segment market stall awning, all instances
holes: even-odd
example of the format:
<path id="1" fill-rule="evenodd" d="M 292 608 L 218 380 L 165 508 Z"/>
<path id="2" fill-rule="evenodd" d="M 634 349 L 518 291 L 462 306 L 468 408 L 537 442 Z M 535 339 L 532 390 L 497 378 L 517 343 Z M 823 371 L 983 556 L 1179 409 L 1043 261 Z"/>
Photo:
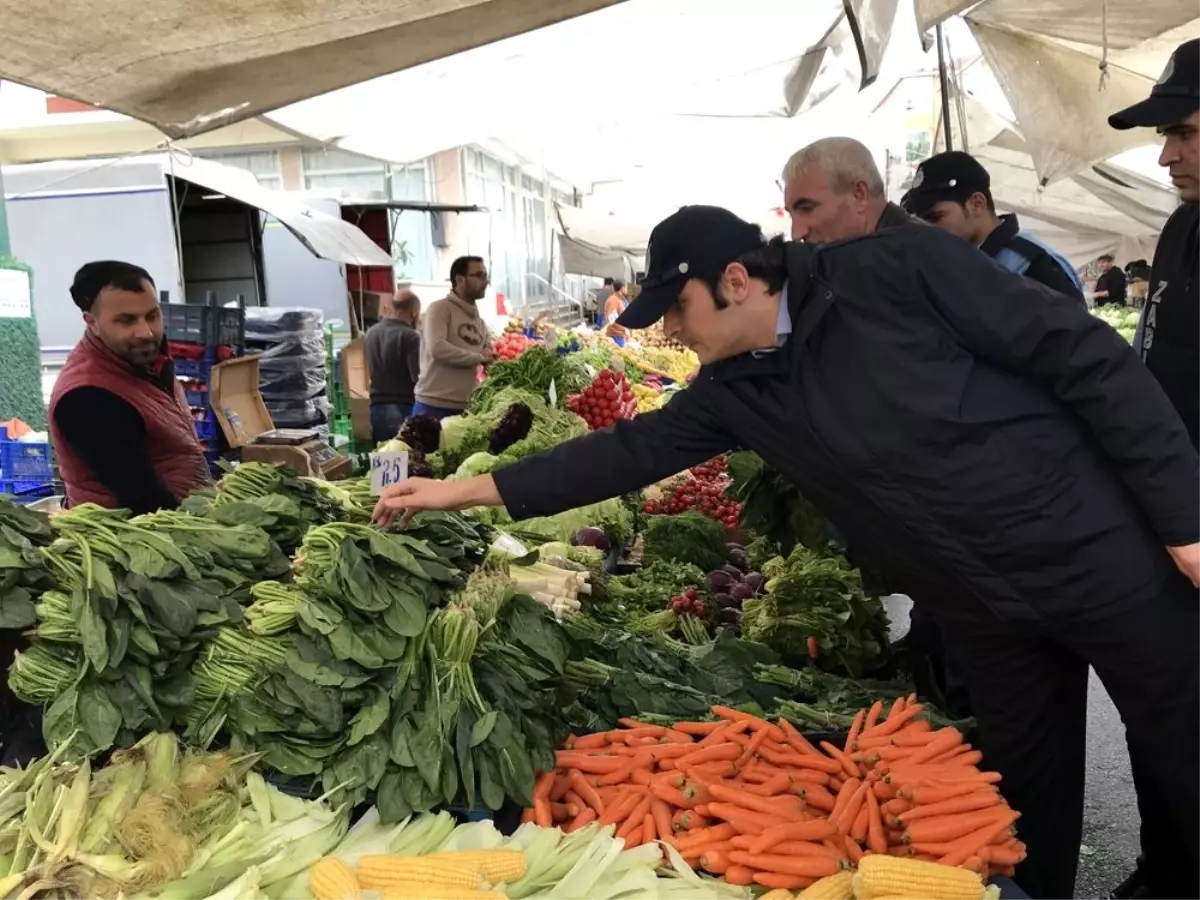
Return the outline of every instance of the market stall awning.
<path id="1" fill-rule="evenodd" d="M 170 154 L 164 160 L 164 173 L 168 176 L 197 186 L 216 195 L 222 195 L 249 205 L 273 217 L 286 227 L 316 256 L 342 264 L 358 266 L 393 266 L 392 258 L 355 225 L 298 202 L 284 193 L 263 188 L 251 173 L 233 167 L 180 154 Z"/>
<path id="2" fill-rule="evenodd" d="M 152 124 L 173 138 L 196 134 L 294 102 L 597 10 L 620 0 L 310 0 L 259 0 L 249 4 L 231 0 L 75 0 L 65 3 L 48 0 L 0 4 L 0 30 L 6 41 L 0 57 L 0 77 L 133 116 Z"/>
<path id="3" fill-rule="evenodd" d="M 1177 45 L 1200 32 L 1196 0 L 985 0 L 976 3 L 959 0 L 913 0 L 919 29 L 926 30 L 961 13 L 1013 112 L 1041 181 L 1046 185 L 1068 177 L 1092 165 L 1155 138 L 1146 128 L 1120 132 L 1107 127 L 1107 115 L 1146 97 Z"/>

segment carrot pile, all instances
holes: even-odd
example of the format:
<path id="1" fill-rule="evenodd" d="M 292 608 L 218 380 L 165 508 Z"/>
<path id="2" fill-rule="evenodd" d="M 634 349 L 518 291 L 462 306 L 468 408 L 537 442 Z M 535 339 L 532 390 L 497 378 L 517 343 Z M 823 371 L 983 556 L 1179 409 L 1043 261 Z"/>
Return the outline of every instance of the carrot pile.
<path id="1" fill-rule="evenodd" d="M 859 714 L 844 746 L 813 745 L 785 719 L 774 723 L 731 708 L 713 706 L 714 722 L 681 722 L 669 727 L 622 719 L 617 730 L 570 738 L 557 753 L 556 770 L 540 775 L 525 820 L 573 831 L 592 822 L 613 826 L 629 847 L 656 841 L 668 842 L 690 864 L 735 884 L 794 890 L 853 866 L 866 852 L 910 857 L 973 869 L 984 878 L 997 873 L 1009 874 L 1025 853 L 1012 828 L 1019 814 L 1008 807 L 996 787 L 1000 774 L 979 770 L 980 756 L 954 728 L 932 730 L 914 696 L 897 700 L 885 717 L 881 700 Z"/>

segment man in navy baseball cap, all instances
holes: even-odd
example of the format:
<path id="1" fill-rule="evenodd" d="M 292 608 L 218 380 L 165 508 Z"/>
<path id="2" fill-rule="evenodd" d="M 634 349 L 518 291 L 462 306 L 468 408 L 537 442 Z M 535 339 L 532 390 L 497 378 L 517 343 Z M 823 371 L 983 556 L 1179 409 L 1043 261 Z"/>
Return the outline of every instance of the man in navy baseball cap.
<path id="1" fill-rule="evenodd" d="M 1183 121 L 1200 109 L 1200 39 L 1192 39 L 1181 44 L 1171 56 L 1158 82 L 1147 99 L 1111 115 L 1108 120 L 1111 127 L 1120 130 L 1142 127 L 1164 128 Z"/>
<path id="2" fill-rule="evenodd" d="M 693 205 L 683 207 L 657 225 L 651 233 L 645 263 L 645 275 L 639 282 L 641 292 L 616 321 L 624 327 L 636 329 L 646 328 L 660 320 L 675 303 L 687 282 L 694 277 L 712 284 L 718 282 L 726 266 L 745 253 L 762 247 L 766 243 L 760 228 L 719 207 Z"/>

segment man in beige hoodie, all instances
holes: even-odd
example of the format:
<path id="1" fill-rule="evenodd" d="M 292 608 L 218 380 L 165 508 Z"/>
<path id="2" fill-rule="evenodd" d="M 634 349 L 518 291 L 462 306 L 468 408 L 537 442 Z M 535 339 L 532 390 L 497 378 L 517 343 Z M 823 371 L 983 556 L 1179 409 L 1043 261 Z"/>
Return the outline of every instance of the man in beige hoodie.
<path id="1" fill-rule="evenodd" d="M 465 256 L 455 260 L 450 269 L 451 293 L 430 305 L 421 320 L 421 356 L 420 375 L 415 392 L 414 415 L 426 413 L 440 419 L 459 414 L 466 409 L 475 385 L 478 366 L 494 360 L 490 335 L 477 307 L 477 302 L 484 297 L 489 281 L 486 267 L 481 257 Z"/>

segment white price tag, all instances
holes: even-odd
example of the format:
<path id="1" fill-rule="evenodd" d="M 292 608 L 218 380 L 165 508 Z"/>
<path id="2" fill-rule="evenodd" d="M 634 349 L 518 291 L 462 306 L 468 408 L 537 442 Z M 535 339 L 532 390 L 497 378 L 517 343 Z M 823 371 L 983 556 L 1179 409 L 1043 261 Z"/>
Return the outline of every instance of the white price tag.
<path id="1" fill-rule="evenodd" d="M 548 391 L 548 396 L 549 406 L 553 408 L 557 406 L 557 396 L 555 380 L 552 379 Z"/>
<path id="2" fill-rule="evenodd" d="M 2 269 L 0 273 L 0 318 L 29 318 L 32 314 L 32 306 L 31 291 L 29 275 L 22 270 Z"/>
<path id="3" fill-rule="evenodd" d="M 408 451 L 384 451 L 370 453 L 370 494 L 374 497 L 380 496 L 384 488 L 394 485 L 406 479 L 408 475 Z"/>

